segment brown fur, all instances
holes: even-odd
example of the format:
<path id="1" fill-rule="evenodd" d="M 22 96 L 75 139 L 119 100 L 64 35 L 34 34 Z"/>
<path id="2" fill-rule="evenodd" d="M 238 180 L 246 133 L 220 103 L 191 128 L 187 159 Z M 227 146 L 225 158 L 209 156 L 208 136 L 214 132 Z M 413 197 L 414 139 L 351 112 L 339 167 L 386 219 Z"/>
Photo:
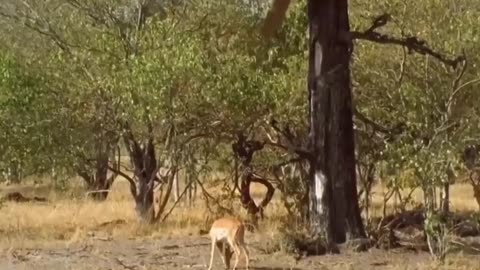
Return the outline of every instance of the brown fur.
<path id="1" fill-rule="evenodd" d="M 239 220 L 235 218 L 228 217 L 224 217 L 214 221 L 209 232 L 210 237 L 212 242 L 211 251 L 210 264 L 208 269 L 211 270 L 212 268 L 214 253 L 216 244 L 220 252 L 224 263 L 227 268 L 229 267 L 229 263 L 230 257 L 227 251 L 224 255 L 217 242 L 227 242 L 233 250 L 235 254 L 235 263 L 233 269 L 235 270 L 238 264 L 241 253 L 245 254 L 245 259 L 246 269 L 248 269 L 249 259 L 249 253 L 244 240 L 245 231 L 245 227 L 243 223 Z M 224 244 L 223 249 L 227 246 Z"/>

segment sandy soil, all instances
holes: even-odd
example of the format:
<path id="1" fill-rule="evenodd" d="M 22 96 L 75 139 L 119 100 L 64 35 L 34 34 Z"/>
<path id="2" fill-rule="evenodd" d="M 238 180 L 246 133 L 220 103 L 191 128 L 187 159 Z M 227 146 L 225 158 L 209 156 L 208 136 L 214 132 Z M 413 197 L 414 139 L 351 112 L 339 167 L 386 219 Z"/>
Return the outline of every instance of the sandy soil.
<path id="1" fill-rule="evenodd" d="M 62 243 L 54 243 L 42 244 L 42 248 L 27 248 L 17 249 L 2 247 L 0 258 L 0 269 L 11 270 L 65 270 L 98 270 L 117 269 L 121 270 L 162 269 L 178 270 L 183 269 L 206 269 L 208 261 L 210 244 L 207 238 L 195 236 L 187 237 L 164 239 L 132 240 L 113 240 L 99 237 L 90 239 L 81 243 L 70 244 Z M 249 242 L 249 247 L 251 254 L 250 270 L 319 269 L 439 269 L 434 267 L 428 254 L 422 253 L 396 251 L 388 252 L 373 249 L 365 253 L 352 253 L 344 252 L 340 255 L 333 255 L 310 257 L 297 262 L 289 256 L 281 254 L 263 254 L 259 249 L 255 248 L 256 243 Z M 461 256 L 463 262 L 460 266 L 457 259 L 456 263 L 445 264 L 441 269 L 467 269 L 475 269 L 475 264 L 480 270 L 480 256 Z M 219 256 L 214 258 L 214 269 L 225 269 Z M 243 269 L 242 261 L 239 266 Z"/>

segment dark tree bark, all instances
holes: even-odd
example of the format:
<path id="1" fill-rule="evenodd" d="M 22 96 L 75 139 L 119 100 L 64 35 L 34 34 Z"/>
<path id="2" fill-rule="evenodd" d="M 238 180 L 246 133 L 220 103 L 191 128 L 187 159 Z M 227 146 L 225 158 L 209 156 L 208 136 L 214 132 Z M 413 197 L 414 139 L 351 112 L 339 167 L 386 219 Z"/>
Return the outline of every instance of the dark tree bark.
<path id="1" fill-rule="evenodd" d="M 327 159 L 327 155 L 329 118 L 329 91 L 327 88 L 325 80 L 325 70 L 331 65 L 324 56 L 328 56 L 328 40 L 332 35 L 325 31 L 322 31 L 321 27 L 331 25 L 327 7 L 324 3 L 332 1 L 315 1 L 309 0 L 308 5 L 309 29 L 309 61 L 308 84 L 310 108 L 310 136 L 313 155 L 310 168 L 311 177 L 310 198 L 310 223 L 312 232 L 324 239 L 331 252 L 335 243 L 334 230 L 334 207 L 332 195 L 332 182 L 328 172 Z"/>
<path id="2" fill-rule="evenodd" d="M 108 178 L 108 164 L 109 162 L 108 155 L 104 156 L 102 155 L 101 157 L 97 157 L 93 165 L 93 169 L 89 169 L 89 165 L 81 168 L 79 166 L 77 169 L 77 174 L 86 182 L 87 186 L 88 193 L 88 197 L 96 201 L 104 201 L 107 199 L 111 185 L 113 184 L 115 177 L 115 173 Z"/>
<path id="3" fill-rule="evenodd" d="M 8 169 L 7 167 L 6 179 L 8 183 L 13 184 L 19 184 L 21 181 L 23 177 L 22 173 L 22 169 L 21 162 L 20 162 L 17 160 L 12 160 L 10 163 Z"/>
<path id="4" fill-rule="evenodd" d="M 251 218 L 254 225 L 257 226 L 258 218 L 258 214 L 263 219 L 263 210 L 272 199 L 275 190 L 272 184 L 268 181 L 254 174 L 251 164 L 252 159 L 255 152 L 264 148 L 264 144 L 257 141 L 247 140 L 242 133 L 238 133 L 237 143 L 232 144 L 232 149 L 236 156 L 236 157 L 240 159 L 241 163 L 240 189 L 242 206 L 246 209 Z M 252 198 L 250 192 L 250 185 L 253 181 L 263 185 L 267 188 L 267 192 L 261 203 L 257 206 Z"/>
<path id="5" fill-rule="evenodd" d="M 92 159 L 80 155 L 79 157 L 83 162 L 76 167 L 77 174 L 86 182 L 88 191 L 87 196 L 96 201 L 104 201 L 108 198 L 109 191 L 117 175 L 114 171 L 113 175 L 108 176 L 109 166 L 109 162 L 113 159 L 118 171 L 119 170 L 120 162 L 120 154 L 118 149 L 118 160 L 115 162 L 115 151 L 112 151 L 119 140 L 113 136 L 104 136 L 106 137 L 99 138 L 95 144 L 95 157 Z M 114 158 L 109 155 L 113 153 Z"/>
<path id="6" fill-rule="evenodd" d="M 159 180 L 157 176 L 158 169 L 154 145 L 153 142 L 153 138 L 148 138 L 144 143 L 139 143 L 135 138 L 128 124 L 126 124 L 123 138 L 126 146 L 134 169 L 134 175 L 138 184 L 138 189 L 133 181 L 130 183 L 133 196 L 135 200 L 135 210 L 143 222 L 149 223 L 153 223 L 155 218 L 154 203 L 154 184 L 156 180 Z"/>
<path id="7" fill-rule="evenodd" d="M 151 124 L 146 124 L 150 134 L 145 140 L 141 141 L 136 139 L 128 123 L 124 123 L 124 127 L 123 138 L 129 154 L 132 165 L 134 169 L 134 176 L 133 178 L 119 171 L 117 172 L 129 181 L 132 195 L 135 201 L 135 209 L 142 222 L 150 224 L 164 220 L 168 214 L 161 219 L 173 189 L 174 179 L 178 171 L 176 156 L 172 161 L 171 167 L 169 168 L 168 173 L 164 176 L 159 177 L 157 174 L 160 168 L 156 155 L 153 134 L 153 128 Z M 154 199 L 155 182 L 161 187 L 160 195 L 158 199 L 158 210 L 155 214 Z M 163 184 L 167 184 L 164 191 L 162 187 Z"/>
<path id="8" fill-rule="evenodd" d="M 359 210 L 356 182 L 353 123 L 352 118 L 352 99 L 350 83 L 350 64 L 352 45 L 343 38 L 349 33 L 348 8 L 347 0 L 328 0 L 320 1 L 308 0 L 309 29 L 309 52 L 310 56 L 308 80 L 310 107 L 310 129 L 311 143 L 314 156 L 311 162 L 311 172 L 310 215 L 312 230 L 326 240 L 328 249 L 335 251 L 334 242 L 340 243 L 346 241 L 346 231 L 350 237 L 363 237 L 365 234 Z"/>
<path id="9" fill-rule="evenodd" d="M 309 34 L 309 65 L 308 82 L 310 109 L 310 140 L 313 157 L 309 157 L 311 179 L 310 206 L 310 218 L 313 231 L 324 237 L 330 247 L 335 241 L 342 242 L 349 238 L 358 238 L 365 237 L 365 232 L 361 218 L 356 185 L 356 178 L 352 113 L 352 100 L 349 65 L 353 48 L 352 40 L 361 39 L 383 44 L 400 45 L 423 55 L 429 55 L 455 69 L 462 62 L 464 67 L 456 81 L 458 82 L 465 69 L 465 54 L 452 59 L 429 48 L 425 42 L 415 37 L 397 38 L 375 32 L 379 28 L 385 26 L 391 18 L 387 13 L 377 17 L 370 28 L 363 32 L 349 30 L 348 0 L 308 0 Z M 267 16 L 262 30 L 264 37 L 269 38 L 280 26 L 290 2 L 286 0 L 274 0 L 273 5 Z M 480 184 L 475 184 L 472 177 L 475 195 L 480 205 Z M 464 158 L 472 158 L 477 150 L 472 147 L 465 151 Z"/>
<path id="10" fill-rule="evenodd" d="M 479 159 L 480 155 L 480 145 L 470 145 L 465 148 L 462 155 L 462 159 L 465 165 L 469 171 L 469 177 L 470 183 L 472 187 L 475 198 L 479 207 L 480 207 L 480 172 L 479 168 L 480 163 Z"/>

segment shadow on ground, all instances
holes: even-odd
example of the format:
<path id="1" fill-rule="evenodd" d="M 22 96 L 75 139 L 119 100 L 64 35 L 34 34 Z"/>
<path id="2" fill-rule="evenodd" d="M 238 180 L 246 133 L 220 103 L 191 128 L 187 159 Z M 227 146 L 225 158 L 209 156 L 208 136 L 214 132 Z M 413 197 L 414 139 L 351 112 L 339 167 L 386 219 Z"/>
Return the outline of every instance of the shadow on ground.
<path id="1" fill-rule="evenodd" d="M 302 270 L 304 269 L 292 267 L 249 267 L 249 269 L 254 270 Z"/>

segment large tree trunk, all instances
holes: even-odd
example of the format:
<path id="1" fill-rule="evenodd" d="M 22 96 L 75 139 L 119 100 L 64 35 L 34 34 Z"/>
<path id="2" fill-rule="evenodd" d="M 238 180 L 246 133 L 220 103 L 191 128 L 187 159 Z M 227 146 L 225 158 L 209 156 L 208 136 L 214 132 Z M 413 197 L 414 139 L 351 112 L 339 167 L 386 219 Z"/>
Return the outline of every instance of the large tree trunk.
<path id="1" fill-rule="evenodd" d="M 480 209 L 480 169 L 479 171 L 480 163 L 479 159 L 480 155 L 480 145 L 468 145 L 464 150 L 462 157 L 463 161 L 465 165 L 468 169 L 470 173 L 469 174 L 470 183 L 471 183 L 474 194 L 474 198 L 475 198 Z"/>
<path id="2" fill-rule="evenodd" d="M 104 172 L 103 165 L 97 166 L 94 173 L 90 172 L 91 171 L 81 169 L 77 169 L 77 174 L 86 182 L 87 186 L 87 197 L 92 199 L 96 201 L 104 201 L 107 199 L 111 185 L 113 184 L 114 179 L 114 175 L 108 176 L 108 172 L 109 171 Z M 108 163 L 106 164 L 107 168 L 108 171 Z"/>
<path id="3" fill-rule="evenodd" d="M 96 168 L 93 186 L 93 192 L 90 193 L 90 197 L 96 200 L 102 201 L 106 200 L 109 193 L 109 191 L 114 179 L 108 176 L 108 168 L 110 147 L 108 144 L 105 147 L 104 151 L 99 150 L 96 161 Z"/>
<path id="4" fill-rule="evenodd" d="M 332 199 L 332 184 L 327 165 L 328 135 L 329 119 L 329 90 L 325 84 L 325 70 L 328 70 L 328 39 L 331 39 L 331 35 L 320 27 L 330 26 L 328 13 L 332 11 L 326 8 L 325 1 L 308 0 L 308 5 L 309 27 L 309 66 L 308 81 L 310 109 L 310 137 L 314 155 L 310 168 L 311 177 L 310 198 L 310 223 L 312 232 L 325 240 L 330 252 L 335 244 L 334 231 L 334 205 Z"/>
<path id="5" fill-rule="evenodd" d="M 154 219 L 154 182 L 156 178 L 157 168 L 154 146 L 151 139 L 150 140 L 141 147 L 136 144 L 136 150 L 131 157 L 135 165 L 134 169 L 135 175 L 138 181 L 138 193 L 135 199 L 137 213 L 143 222 L 152 223 Z"/>
<path id="6" fill-rule="evenodd" d="M 105 201 L 107 198 L 111 187 L 116 177 L 115 173 L 109 176 L 108 177 L 109 166 L 111 145 L 104 141 L 99 141 L 96 145 L 96 149 L 97 153 L 93 164 L 86 164 L 89 162 L 85 160 L 85 164 L 77 165 L 77 174 L 86 182 L 88 193 L 87 191 L 87 196 L 92 199 L 96 201 Z"/>
<path id="7" fill-rule="evenodd" d="M 133 194 L 135 198 L 135 209 L 142 222 L 153 223 L 155 218 L 154 199 L 154 182 L 158 179 L 156 175 L 158 171 L 156 156 L 152 137 L 140 144 L 135 138 L 129 126 L 126 123 L 124 135 L 124 141 L 128 151 L 134 170 L 134 174 L 138 184 L 138 188 L 133 188 L 135 194 Z"/>
<path id="8" fill-rule="evenodd" d="M 9 165 L 7 169 L 5 176 L 7 183 L 12 184 L 19 184 L 21 181 L 23 177 L 22 174 L 22 170 L 21 163 L 17 160 L 12 160 Z"/>
<path id="9" fill-rule="evenodd" d="M 337 37 L 340 41 L 337 60 L 341 66 L 338 79 L 339 87 L 336 91 L 333 91 L 333 115 L 338 117 L 333 136 L 338 139 L 336 148 L 339 153 L 338 158 L 336 162 L 338 166 L 333 165 L 337 172 L 337 179 L 344 181 L 345 195 L 345 210 L 347 238 L 350 239 L 366 237 L 360 210 L 356 176 L 355 142 L 354 139 L 352 97 L 350 71 L 351 54 L 353 49 L 352 43 L 348 41 L 341 41 L 342 33 L 346 33 L 350 32 L 348 13 L 348 0 L 337 1 L 338 19 L 339 23 L 338 28 Z"/>
<path id="10" fill-rule="evenodd" d="M 154 208 L 154 196 L 153 181 L 149 180 L 149 176 L 143 175 L 142 174 L 141 178 L 137 178 L 138 180 L 138 193 L 135 199 L 135 209 L 138 215 L 143 222 L 148 223 L 153 223 L 155 215 Z"/>
<path id="11" fill-rule="evenodd" d="M 110 188 L 114 181 L 114 177 L 112 174 L 109 178 L 106 173 L 104 174 L 100 172 L 98 168 L 97 168 L 95 173 L 91 173 L 86 171 L 77 170 L 77 174 L 86 182 L 87 186 L 87 197 L 93 200 L 98 201 L 105 201 L 108 197 Z"/>
<path id="12" fill-rule="evenodd" d="M 350 237 L 360 237 L 365 235 L 359 209 L 356 182 L 352 112 L 352 103 L 349 65 L 351 48 L 350 43 L 341 39 L 349 31 L 348 12 L 347 0 L 326 0 L 322 1 L 308 0 L 309 28 L 310 32 L 309 41 L 309 52 L 310 56 L 309 67 L 310 122 L 311 142 L 314 154 L 311 168 L 310 217 L 313 232 L 320 234 L 327 241 L 328 247 L 333 247 L 335 242 L 340 243 L 346 241 L 346 228 Z"/>

